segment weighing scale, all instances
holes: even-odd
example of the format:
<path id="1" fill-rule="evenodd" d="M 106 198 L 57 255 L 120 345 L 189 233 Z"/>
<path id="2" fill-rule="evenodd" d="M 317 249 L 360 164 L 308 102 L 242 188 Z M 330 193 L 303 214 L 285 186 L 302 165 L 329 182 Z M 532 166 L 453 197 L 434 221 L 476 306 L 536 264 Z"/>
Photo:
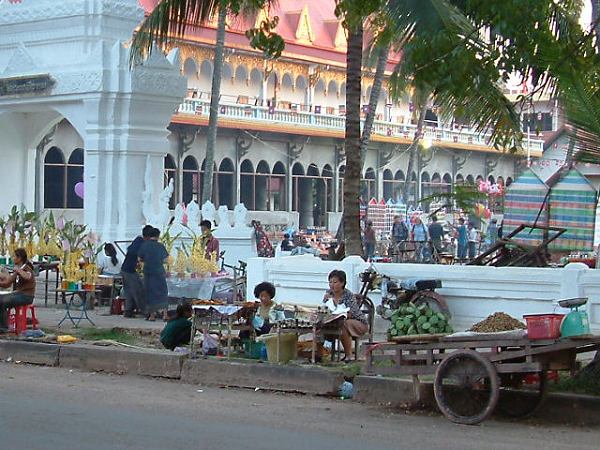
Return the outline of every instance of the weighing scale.
<path id="1" fill-rule="evenodd" d="M 561 337 L 581 336 L 582 335 L 590 334 L 589 320 L 586 310 L 579 310 L 579 308 L 587 303 L 588 298 L 572 298 L 558 301 L 559 306 L 566 308 L 570 308 L 571 312 L 566 315 L 562 320 L 560 329 L 561 331 Z"/>

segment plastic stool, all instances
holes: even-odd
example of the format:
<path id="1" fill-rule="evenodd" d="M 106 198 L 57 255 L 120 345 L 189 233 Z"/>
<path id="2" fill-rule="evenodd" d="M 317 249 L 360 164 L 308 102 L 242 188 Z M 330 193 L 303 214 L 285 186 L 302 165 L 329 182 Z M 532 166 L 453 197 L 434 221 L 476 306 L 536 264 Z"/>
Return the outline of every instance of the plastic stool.
<path id="1" fill-rule="evenodd" d="M 9 332 L 19 335 L 27 329 L 27 313 L 30 312 L 31 325 L 32 329 L 37 329 L 39 325 L 39 321 L 36 317 L 35 310 L 35 306 L 32 304 L 14 307 L 9 310 L 8 323 Z"/>

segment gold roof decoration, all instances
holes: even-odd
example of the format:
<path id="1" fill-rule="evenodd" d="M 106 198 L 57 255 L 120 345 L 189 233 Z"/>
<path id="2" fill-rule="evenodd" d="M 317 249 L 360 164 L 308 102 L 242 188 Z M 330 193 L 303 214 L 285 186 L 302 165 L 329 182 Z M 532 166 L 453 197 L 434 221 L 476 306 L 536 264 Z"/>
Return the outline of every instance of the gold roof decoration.
<path id="1" fill-rule="evenodd" d="M 315 37 L 314 33 L 312 29 L 308 6 L 305 4 L 304 8 L 299 12 L 293 12 L 287 13 L 293 21 L 296 15 L 298 15 L 298 18 L 295 36 L 300 43 L 310 44 L 315 41 Z"/>
<path id="2" fill-rule="evenodd" d="M 260 28 L 261 24 L 265 21 L 269 21 L 269 14 L 268 9 L 265 5 L 265 7 L 261 9 L 257 15 L 256 20 L 254 26 L 256 28 Z"/>
<path id="3" fill-rule="evenodd" d="M 345 51 L 347 47 L 347 37 L 346 32 L 340 20 L 325 20 L 325 25 L 328 32 L 336 49 L 336 50 Z"/>

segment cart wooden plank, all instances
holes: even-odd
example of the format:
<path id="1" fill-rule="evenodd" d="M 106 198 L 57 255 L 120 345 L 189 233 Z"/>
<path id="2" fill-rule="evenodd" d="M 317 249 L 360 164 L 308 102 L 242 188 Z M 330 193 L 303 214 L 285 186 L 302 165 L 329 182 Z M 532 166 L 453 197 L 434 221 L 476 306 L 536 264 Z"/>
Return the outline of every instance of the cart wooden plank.
<path id="1" fill-rule="evenodd" d="M 391 338 L 390 341 L 396 343 L 412 343 L 419 344 L 417 343 L 436 342 L 438 341 L 447 334 L 439 333 L 437 334 L 424 334 L 404 336 L 396 336 Z"/>

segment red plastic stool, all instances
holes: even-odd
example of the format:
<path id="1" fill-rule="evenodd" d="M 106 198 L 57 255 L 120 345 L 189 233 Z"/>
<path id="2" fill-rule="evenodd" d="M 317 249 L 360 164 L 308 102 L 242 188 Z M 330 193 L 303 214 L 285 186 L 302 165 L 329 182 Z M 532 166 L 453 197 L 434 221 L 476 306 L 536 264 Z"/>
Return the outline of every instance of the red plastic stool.
<path id="1" fill-rule="evenodd" d="M 28 326 L 28 322 L 27 313 L 30 312 L 31 325 L 32 329 L 38 329 L 39 323 L 35 313 L 35 306 L 32 304 L 22 306 L 14 307 L 9 310 L 8 323 L 9 332 L 20 335 L 22 331 L 26 330 Z"/>

